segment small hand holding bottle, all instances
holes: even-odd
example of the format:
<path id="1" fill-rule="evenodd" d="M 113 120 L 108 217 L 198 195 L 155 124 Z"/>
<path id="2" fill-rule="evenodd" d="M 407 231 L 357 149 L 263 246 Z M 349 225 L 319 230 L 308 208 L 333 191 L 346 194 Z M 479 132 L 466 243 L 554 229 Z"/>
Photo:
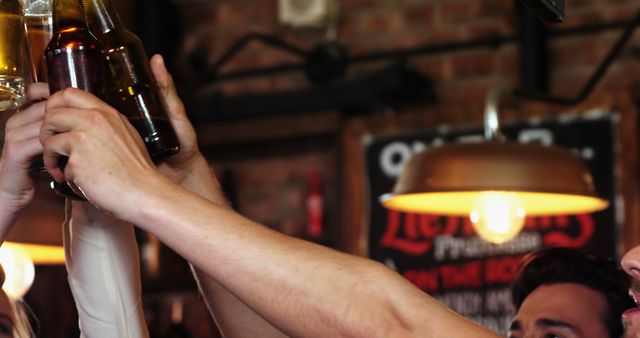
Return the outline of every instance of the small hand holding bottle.
<path id="1" fill-rule="evenodd" d="M 0 162 L 0 234 L 4 235 L 4 231 L 8 230 L 8 226 L 15 221 L 17 214 L 32 201 L 35 195 L 35 187 L 33 179 L 29 176 L 28 169 L 33 158 L 43 152 L 43 148 L 39 140 L 39 133 L 44 113 L 44 101 L 49 95 L 47 84 L 37 83 L 29 86 L 26 92 L 27 102 L 22 108 L 9 118 L 6 124 L 4 145 Z"/>

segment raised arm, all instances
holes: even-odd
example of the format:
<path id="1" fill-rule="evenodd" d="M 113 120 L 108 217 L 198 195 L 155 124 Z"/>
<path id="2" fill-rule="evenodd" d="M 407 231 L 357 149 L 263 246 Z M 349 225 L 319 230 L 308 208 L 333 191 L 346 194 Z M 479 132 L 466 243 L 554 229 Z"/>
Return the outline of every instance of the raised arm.
<path id="1" fill-rule="evenodd" d="M 33 179 L 29 176 L 28 169 L 32 159 L 43 151 L 39 138 L 39 133 L 44 113 L 45 102 L 41 101 L 50 95 L 47 85 L 39 83 L 28 86 L 26 91 L 27 103 L 7 120 L 5 128 L 3 149 L 0 159 L 0 244 L 4 239 L 8 232 L 17 219 L 20 212 L 35 198 L 35 188 Z"/>
<path id="2" fill-rule="evenodd" d="M 198 149 L 195 132 L 186 115 L 184 106 L 177 94 L 173 79 L 167 71 L 160 56 L 154 56 L 151 61 L 151 66 L 161 92 L 165 104 L 179 139 L 181 149 L 179 153 L 160 164 L 159 168 L 163 174 L 182 187 L 218 205 L 227 206 L 227 201 L 220 188 L 217 180 L 204 157 Z M 272 338 L 285 336 L 207 274 L 196 267 L 191 265 L 200 290 L 211 314 L 224 337 L 253 337 Z"/>
<path id="3" fill-rule="evenodd" d="M 65 264 L 67 268 L 69 284 L 75 301 L 79 316 L 79 323 L 82 337 L 98 338 L 102 337 L 141 338 L 149 337 L 145 319 L 141 293 L 139 258 L 138 249 L 132 225 L 116 219 L 88 203 L 67 200 L 66 211 L 67 219 L 63 228 L 65 252 Z"/>
<path id="4" fill-rule="evenodd" d="M 135 224 L 152 233 L 235 296 L 261 317 L 287 335 L 301 337 L 496 337 L 498 336 L 458 315 L 428 296 L 396 273 L 373 261 L 345 254 L 317 245 L 280 234 L 245 218 L 224 205 L 216 203 L 176 185 L 158 171 L 151 162 L 137 133 L 119 113 L 87 93 L 69 89 L 52 95 L 47 104 L 47 114 L 40 138 L 45 145 L 45 164 L 55 180 L 70 180 L 81 188 L 92 203 L 120 218 Z M 62 155 L 70 157 L 64 174 L 58 166 L 57 158 Z"/>

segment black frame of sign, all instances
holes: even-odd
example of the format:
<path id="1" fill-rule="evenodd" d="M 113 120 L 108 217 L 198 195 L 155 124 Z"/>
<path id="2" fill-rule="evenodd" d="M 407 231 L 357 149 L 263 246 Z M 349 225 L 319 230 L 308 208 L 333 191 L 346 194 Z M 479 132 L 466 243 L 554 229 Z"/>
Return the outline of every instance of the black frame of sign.
<path id="1" fill-rule="evenodd" d="M 385 210 L 379 202 L 379 195 L 390 192 L 402 167 L 414 152 L 451 142 L 482 142 L 482 132 L 480 128 L 471 129 L 437 128 L 417 133 L 375 137 L 365 146 L 365 160 L 369 193 L 369 256 L 390 266 L 419 287 L 455 310 L 500 333 L 506 333 L 512 314 L 509 286 L 521 257 L 531 251 L 542 247 L 559 246 L 575 247 L 602 256 L 616 258 L 622 220 L 616 218 L 616 211 L 620 216 L 616 182 L 618 113 L 600 112 L 588 116 L 566 115 L 554 119 L 533 121 L 503 126 L 502 131 L 509 140 L 521 142 L 535 142 L 570 149 L 581 157 L 592 174 L 598 195 L 609 201 L 610 207 L 595 214 L 528 218 L 524 230 L 516 239 L 501 245 L 490 244 L 475 236 L 470 223 L 466 218 L 408 214 Z"/>

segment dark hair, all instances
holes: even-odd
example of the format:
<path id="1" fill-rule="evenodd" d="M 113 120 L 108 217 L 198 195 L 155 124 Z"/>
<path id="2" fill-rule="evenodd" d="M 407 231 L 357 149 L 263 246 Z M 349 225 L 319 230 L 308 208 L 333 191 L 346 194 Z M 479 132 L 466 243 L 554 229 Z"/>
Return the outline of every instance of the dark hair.
<path id="1" fill-rule="evenodd" d="M 528 295 L 541 285 L 546 285 L 562 283 L 573 283 L 585 286 L 602 294 L 606 299 L 608 307 L 603 319 L 609 333 L 610 338 L 622 337 L 623 329 L 621 318 L 622 313 L 635 305 L 628 293 L 630 282 L 629 278 L 618 266 L 614 260 L 601 258 L 572 248 L 553 247 L 539 250 L 526 256 L 521 264 L 512 286 L 512 301 L 517 311 Z"/>

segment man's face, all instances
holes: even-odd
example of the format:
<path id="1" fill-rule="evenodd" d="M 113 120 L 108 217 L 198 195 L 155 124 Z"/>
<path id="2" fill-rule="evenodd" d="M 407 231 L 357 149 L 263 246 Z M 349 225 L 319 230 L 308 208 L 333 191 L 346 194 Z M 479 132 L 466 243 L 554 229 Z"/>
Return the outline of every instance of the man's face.
<path id="1" fill-rule="evenodd" d="M 608 332 L 604 320 L 607 309 L 607 303 L 605 297 L 600 293 L 582 285 L 571 283 L 561 283 L 540 286 L 527 296 L 513 320 L 508 337 L 513 338 L 598 338 L 608 337 Z"/>
<path id="2" fill-rule="evenodd" d="M 630 292 L 637 305 L 640 301 L 640 246 L 637 246 L 628 252 L 622 259 L 622 265 L 625 271 L 633 278 L 632 285 Z M 625 331 L 624 338 L 640 338 L 640 308 L 634 308 L 626 311 L 623 315 L 622 321 L 623 320 Z"/>

